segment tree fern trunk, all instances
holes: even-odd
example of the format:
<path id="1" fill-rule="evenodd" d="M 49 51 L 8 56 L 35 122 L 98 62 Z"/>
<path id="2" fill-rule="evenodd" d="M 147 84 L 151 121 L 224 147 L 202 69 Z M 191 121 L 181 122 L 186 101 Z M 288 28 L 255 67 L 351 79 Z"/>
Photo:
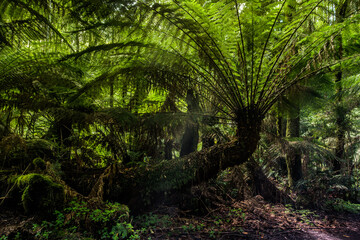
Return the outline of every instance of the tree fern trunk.
<path id="1" fill-rule="evenodd" d="M 346 115 L 345 117 L 345 112 L 341 106 L 342 102 L 342 76 L 343 74 L 341 66 L 338 66 L 338 71 L 335 76 L 335 85 L 337 98 L 336 99 L 336 103 L 337 107 L 336 112 L 336 143 L 335 152 L 336 158 L 333 163 L 333 171 L 337 171 L 341 170 L 341 163 L 339 160 L 344 158 L 345 148 L 345 121 Z M 340 23 L 344 21 L 346 14 L 349 0 L 345 0 L 338 5 L 336 9 L 336 22 Z M 342 37 L 340 33 L 339 35 L 335 40 L 335 45 L 336 49 L 335 56 L 335 60 L 339 60 L 343 58 L 343 48 Z"/>
<path id="2" fill-rule="evenodd" d="M 289 186 L 292 187 L 296 184 L 297 181 L 301 179 L 302 175 L 301 155 L 297 149 L 292 146 L 288 151 L 286 158 L 287 169 L 288 171 Z M 300 105 L 296 97 L 296 90 L 290 89 L 289 93 L 289 97 L 293 100 L 294 108 L 289 114 L 287 121 L 286 132 L 286 136 L 292 138 L 296 138 L 300 137 Z M 293 16 L 296 12 L 297 2 L 294 0 L 290 0 L 287 4 L 285 10 L 285 14 L 287 22 L 292 22 Z M 298 53 L 297 49 L 294 44 L 292 51 L 294 55 Z"/>
<path id="3" fill-rule="evenodd" d="M 181 142 L 181 146 L 180 157 L 182 157 L 191 153 L 197 150 L 197 148 L 199 137 L 199 132 L 198 134 L 199 128 L 198 123 L 191 122 L 186 124 L 185 132 L 184 133 Z"/>
<path id="4" fill-rule="evenodd" d="M 193 114 L 199 111 L 199 103 L 192 90 L 188 90 L 186 100 L 188 107 L 189 120 L 186 124 L 185 131 L 182 138 L 181 143 L 180 157 L 182 157 L 193 152 L 197 150 L 197 147 L 199 139 L 199 125 L 196 118 Z"/>
<path id="5" fill-rule="evenodd" d="M 336 102 L 337 106 L 335 111 L 336 117 L 336 141 L 335 154 L 336 158 L 334 159 L 333 166 L 333 171 L 337 171 L 341 170 L 341 162 L 340 160 L 344 158 L 345 148 L 345 118 L 346 118 L 344 109 L 341 106 L 342 99 L 341 98 L 342 86 L 341 80 L 342 82 L 342 71 L 340 70 L 336 75 L 336 81 L 335 79 L 336 87 L 336 92 L 338 96 L 336 100 Z"/>
<path id="6" fill-rule="evenodd" d="M 240 117 L 237 123 L 239 128 L 235 139 L 227 143 L 215 145 L 198 152 L 194 152 L 178 159 L 165 160 L 155 165 L 149 166 L 145 166 L 132 169 L 119 169 L 108 176 L 100 178 L 102 183 L 95 186 L 103 191 L 105 199 L 117 201 L 128 204 L 131 207 L 137 208 L 144 205 L 158 200 L 159 193 L 170 192 L 190 187 L 210 179 L 216 177 L 219 172 L 229 167 L 233 167 L 245 163 L 249 163 L 248 168 L 251 175 L 251 185 L 253 188 L 253 193 L 263 195 L 266 200 L 273 201 L 277 201 L 284 197 L 276 187 L 267 178 L 258 164 L 253 160 L 249 161 L 253 153 L 256 149 L 260 137 L 261 119 L 255 113 L 250 111 Z M 98 192 L 98 189 L 93 189 L 92 192 Z"/>
<path id="7" fill-rule="evenodd" d="M 336 99 L 336 108 L 335 112 L 336 116 L 336 141 L 335 154 L 336 158 L 334 159 L 333 166 L 333 171 L 337 171 L 341 170 L 341 164 L 340 159 L 344 158 L 345 147 L 344 149 L 345 143 L 345 131 L 344 127 L 345 113 L 342 108 L 341 106 L 342 102 L 342 75 L 343 75 L 341 67 L 341 65 L 338 69 L 338 71 L 335 76 L 335 85 L 337 98 Z M 343 47 L 341 34 L 336 41 L 337 48 L 336 59 L 340 60 L 343 56 Z"/>
<path id="8" fill-rule="evenodd" d="M 121 170 L 114 175 L 117 175 L 116 180 L 107 181 L 106 179 L 102 179 L 107 186 L 100 186 L 110 190 L 105 192 L 104 198 L 118 201 L 126 203 L 131 202 L 133 198 L 141 198 L 144 196 L 150 196 L 154 193 L 159 192 L 165 192 L 192 186 L 216 177 L 219 172 L 229 167 L 232 167 L 247 162 L 256 148 L 259 140 L 259 132 L 262 121 L 248 121 L 252 125 L 241 125 L 242 131 L 238 131 L 238 135 L 236 139 L 230 142 L 216 145 L 198 152 L 194 152 L 183 157 L 164 161 L 152 166 L 148 166 L 141 168 Z M 112 182 L 110 186 L 108 182 Z"/>
<path id="9" fill-rule="evenodd" d="M 288 175 L 289 183 L 290 187 L 293 187 L 296 183 L 296 182 L 302 178 L 302 173 L 301 154 L 298 149 L 294 148 L 296 147 L 291 147 L 288 152 L 286 158 L 287 167 L 288 171 Z M 299 104 L 296 104 L 296 112 L 297 116 L 295 117 L 289 117 L 287 123 L 287 137 L 292 138 L 296 138 L 300 137 L 300 111 Z"/>
<path id="10" fill-rule="evenodd" d="M 164 151 L 165 159 L 167 160 L 171 160 L 172 158 L 172 153 L 174 141 L 171 139 L 166 139 L 165 142 Z"/>

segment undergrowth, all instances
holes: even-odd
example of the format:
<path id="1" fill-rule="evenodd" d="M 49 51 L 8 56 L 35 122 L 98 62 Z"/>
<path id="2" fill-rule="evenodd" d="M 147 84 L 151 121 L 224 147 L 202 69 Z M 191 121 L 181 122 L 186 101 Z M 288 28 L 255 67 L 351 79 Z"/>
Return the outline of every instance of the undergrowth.
<path id="1" fill-rule="evenodd" d="M 63 211 L 55 211 L 54 221 L 44 221 L 39 224 L 34 224 L 33 229 L 36 239 L 111 239 L 115 240 L 120 239 L 140 239 L 138 234 L 133 228 L 131 221 L 129 221 L 129 209 L 124 205 L 117 203 L 106 203 L 104 207 L 95 209 L 93 209 L 85 202 L 72 201 L 69 206 L 63 209 Z"/>
<path id="2" fill-rule="evenodd" d="M 338 198 L 335 198 L 335 199 L 327 201 L 326 204 L 326 206 L 330 209 L 334 210 L 337 212 L 346 212 L 355 214 L 359 214 L 360 212 L 360 204 L 354 203 L 349 202 L 351 201 L 346 201 L 342 199 Z"/>

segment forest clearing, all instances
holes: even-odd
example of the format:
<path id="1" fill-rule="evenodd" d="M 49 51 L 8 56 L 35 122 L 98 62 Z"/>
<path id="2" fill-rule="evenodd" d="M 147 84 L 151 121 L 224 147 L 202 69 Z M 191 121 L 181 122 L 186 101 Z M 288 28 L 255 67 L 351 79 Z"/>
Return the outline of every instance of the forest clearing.
<path id="1" fill-rule="evenodd" d="M 0 240 L 21 239 L 320 239 L 328 240 L 360 239 L 360 32 L 360 1 L 353 0 L 58 0 L 0 0 Z"/>

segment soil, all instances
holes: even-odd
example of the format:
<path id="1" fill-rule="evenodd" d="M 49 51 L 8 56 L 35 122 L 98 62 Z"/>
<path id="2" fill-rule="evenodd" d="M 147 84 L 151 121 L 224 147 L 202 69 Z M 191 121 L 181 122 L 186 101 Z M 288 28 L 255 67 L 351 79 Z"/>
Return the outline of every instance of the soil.
<path id="1" fill-rule="evenodd" d="M 176 216 L 172 216 L 172 224 L 170 228 L 157 228 L 153 234 L 146 235 L 152 239 L 260 239 L 283 240 L 293 239 L 296 240 L 336 240 L 343 239 L 360 240 L 360 215 L 354 214 L 347 214 L 331 213 L 315 210 L 302 209 L 296 210 L 289 206 L 285 206 L 281 204 L 273 204 L 265 202 L 260 195 L 255 197 L 241 202 L 235 202 L 229 206 L 220 206 L 204 217 L 196 217 L 181 213 Z M 159 215 L 164 214 L 171 215 L 170 213 L 160 209 Z M 177 235 L 176 229 L 181 229 Z M 175 233 L 169 237 L 169 232 Z M 203 224 L 203 228 L 197 228 Z M 154 210 L 152 214 L 157 213 Z"/>
<path id="2" fill-rule="evenodd" d="M 297 239 L 312 240 L 338 240 L 343 239 L 356 240 L 360 240 L 360 215 L 356 214 L 342 213 L 331 213 L 317 210 L 301 209 L 294 209 L 290 206 L 285 206 L 281 204 L 273 204 L 266 202 L 261 196 L 257 196 L 250 199 L 242 201 L 234 201 L 230 204 L 219 204 L 216 208 L 210 209 L 208 213 L 202 216 L 197 216 L 188 212 L 179 209 L 175 207 L 161 206 L 154 210 L 150 213 L 154 220 L 151 223 L 148 219 L 145 227 L 145 221 L 140 218 L 134 218 L 133 223 L 135 229 L 146 228 L 141 235 L 141 239 L 175 239 L 260 239 L 283 240 Z M 16 239 L 16 233 L 21 232 L 22 239 L 35 239 L 32 230 L 33 223 L 39 223 L 40 219 L 23 215 L 21 213 L 8 211 L 2 211 L 0 214 L 0 236 L 5 235 L 9 237 L 8 239 Z"/>

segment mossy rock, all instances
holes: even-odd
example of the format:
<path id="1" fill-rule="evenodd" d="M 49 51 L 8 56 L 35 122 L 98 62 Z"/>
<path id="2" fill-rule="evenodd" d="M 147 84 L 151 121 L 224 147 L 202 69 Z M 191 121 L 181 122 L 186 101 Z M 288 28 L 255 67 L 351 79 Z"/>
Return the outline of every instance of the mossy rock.
<path id="1" fill-rule="evenodd" d="M 22 189 L 21 201 L 23 206 L 26 213 L 34 213 L 46 215 L 51 214 L 57 209 L 62 207 L 65 199 L 64 190 L 63 186 L 54 182 L 47 176 L 33 173 L 33 174 L 24 175 L 17 178 L 16 182 L 18 187 Z"/>
<path id="2" fill-rule="evenodd" d="M 33 161 L 33 166 L 34 164 L 35 168 L 42 170 L 45 170 L 46 169 L 46 165 L 45 161 L 41 158 L 35 158 Z"/>

